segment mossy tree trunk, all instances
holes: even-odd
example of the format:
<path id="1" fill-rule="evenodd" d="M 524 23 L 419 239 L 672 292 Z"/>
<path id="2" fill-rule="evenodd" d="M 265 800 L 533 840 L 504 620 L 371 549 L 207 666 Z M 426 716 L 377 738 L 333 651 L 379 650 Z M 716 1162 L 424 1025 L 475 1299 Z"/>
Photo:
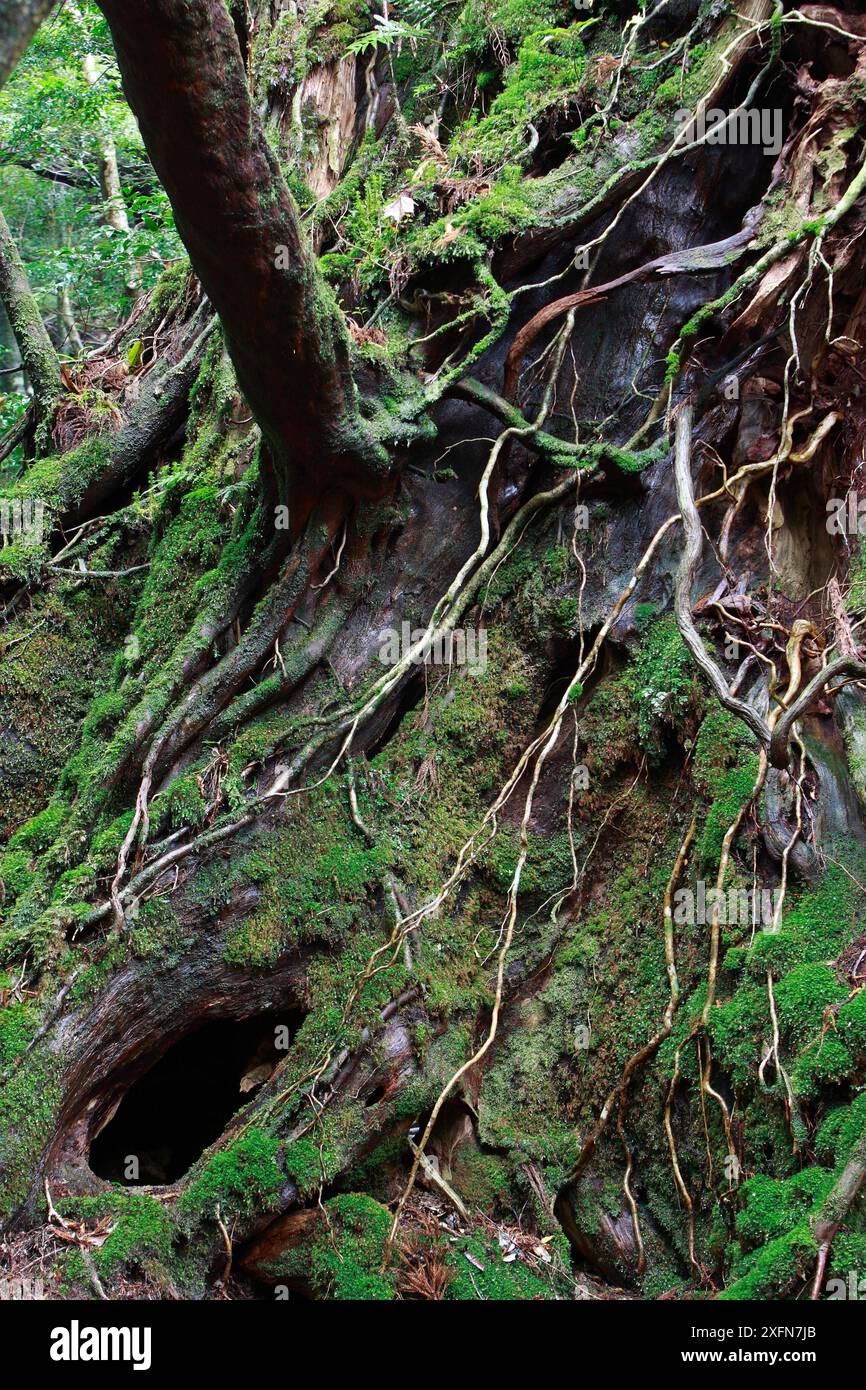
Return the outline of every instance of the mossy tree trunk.
<path id="1" fill-rule="evenodd" d="M 751 3 L 724 17 L 704 5 L 642 18 L 619 5 L 594 32 L 522 15 L 438 12 L 418 48 L 360 43 L 372 20 L 340 9 L 104 0 L 128 96 L 189 253 L 105 351 L 158 338 L 146 375 L 123 392 L 124 428 L 30 467 L 13 496 L 46 499 L 52 524 L 41 546 L 5 557 L 11 619 L 0 668 L 8 845 L 3 856 L 1 1194 L 10 1237 L 24 1251 L 36 1228 L 72 1287 L 86 1285 L 87 1266 L 50 1242 L 64 1220 L 118 1297 L 140 1287 L 198 1297 L 222 1289 L 229 1245 L 235 1292 L 280 1284 L 322 1297 L 570 1297 L 575 1285 L 782 1298 L 862 1251 L 863 1007 L 864 714 L 859 684 L 824 689 L 787 729 L 785 712 L 837 651 L 857 663 L 864 599 L 858 541 L 827 526 L 828 500 L 856 494 L 863 440 L 863 21 L 841 10 Z M 172 1133 L 146 1135 L 150 1183 L 122 1128 L 112 1166 L 93 1159 L 156 1065 L 213 1022 L 261 1027 L 238 1067 L 236 1099 L 190 1170 L 174 1173 Z M 679 109 L 722 106 L 740 117 L 745 99 L 778 113 L 783 145 L 676 140 Z M 786 768 L 768 758 L 769 731 L 785 726 Z M 443 665 L 433 641 L 458 633 L 466 646 Z M 520 1255 L 504 1264 L 491 1219 Z M 322 92 L 348 104 L 322 119 Z"/>
<path id="2" fill-rule="evenodd" d="M 32 294 L 16 243 L 4 216 L 0 211 L 0 296 L 17 342 L 23 366 L 33 393 L 37 426 L 49 430 L 59 392 L 59 364 L 57 354 L 42 320 L 39 308 Z M 43 450 L 50 441 L 43 437 L 41 441 Z"/>

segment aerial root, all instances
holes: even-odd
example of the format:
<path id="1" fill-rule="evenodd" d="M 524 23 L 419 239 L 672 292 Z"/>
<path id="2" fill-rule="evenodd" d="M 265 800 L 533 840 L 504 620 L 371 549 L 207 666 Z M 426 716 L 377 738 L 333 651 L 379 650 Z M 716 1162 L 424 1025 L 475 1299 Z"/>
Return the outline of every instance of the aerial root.
<path id="1" fill-rule="evenodd" d="M 673 893 L 683 874 L 696 830 L 696 819 L 693 818 L 678 851 L 664 894 L 663 909 L 665 956 L 670 992 L 660 1030 L 629 1058 L 618 1083 L 608 1094 L 595 1125 L 582 1146 L 581 1151 L 566 1180 L 568 1184 L 573 1183 L 585 1169 L 594 1152 L 614 1109 L 623 1107 L 630 1082 L 636 1070 L 653 1056 L 671 1032 L 680 994 L 676 967 L 672 907 Z"/>
<path id="2" fill-rule="evenodd" d="M 674 1058 L 674 1067 L 665 1102 L 664 1117 L 664 1129 L 667 1137 L 673 1172 L 676 1185 L 687 1211 L 688 1229 L 688 1250 L 690 1263 L 702 1281 L 703 1272 L 697 1261 L 695 1251 L 695 1220 L 694 1203 L 681 1171 L 676 1143 L 673 1131 L 671 1115 L 672 1107 L 680 1074 L 679 1060 L 681 1048 L 677 1047 Z"/>

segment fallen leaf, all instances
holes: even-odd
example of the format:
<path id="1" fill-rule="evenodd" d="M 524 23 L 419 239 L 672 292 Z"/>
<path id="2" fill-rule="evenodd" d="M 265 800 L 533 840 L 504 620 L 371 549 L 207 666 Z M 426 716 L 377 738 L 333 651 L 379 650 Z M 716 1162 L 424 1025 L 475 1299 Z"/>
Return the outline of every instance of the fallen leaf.
<path id="1" fill-rule="evenodd" d="M 383 215 L 398 224 L 406 217 L 414 214 L 416 206 L 415 202 L 407 193 L 400 193 L 398 197 L 386 206 L 383 210 Z"/>

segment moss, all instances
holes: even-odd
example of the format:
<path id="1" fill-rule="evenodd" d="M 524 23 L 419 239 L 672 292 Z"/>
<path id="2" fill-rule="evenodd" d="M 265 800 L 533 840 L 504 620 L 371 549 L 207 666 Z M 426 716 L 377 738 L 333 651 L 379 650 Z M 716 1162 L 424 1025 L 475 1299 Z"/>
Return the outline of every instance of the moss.
<path id="1" fill-rule="evenodd" d="M 692 778 L 699 791 L 705 796 L 714 797 L 720 778 L 726 773 L 738 767 L 746 756 L 754 753 L 756 742 L 752 734 L 737 717 L 714 703 L 702 720 L 695 742 L 691 766 Z"/>
<path id="2" fill-rule="evenodd" d="M 515 155 L 523 142 L 526 122 L 536 120 L 556 105 L 564 105 L 580 85 L 586 71 L 586 52 L 581 35 L 582 23 L 576 23 L 567 28 L 546 27 L 526 33 L 519 45 L 515 62 L 506 72 L 503 89 L 493 100 L 488 114 L 480 119 L 470 118 L 452 139 L 449 151 L 452 159 L 469 161 L 470 154 L 478 154 L 485 164 L 495 164 Z"/>
<path id="3" fill-rule="evenodd" d="M 256 910 L 229 931 L 225 946 L 225 958 L 232 963 L 272 964 L 290 943 L 319 940 L 334 943 L 342 939 L 354 920 L 356 910 L 380 884 L 393 855 L 386 836 L 371 848 L 353 825 L 348 814 L 348 794 L 340 779 L 319 788 L 310 801 L 291 805 L 289 827 L 263 850 L 239 862 L 234 869 L 233 880 L 258 884 L 262 893 Z M 216 877 L 221 894 L 227 890 L 223 874 Z"/>
<path id="4" fill-rule="evenodd" d="M 228 530 L 218 487 L 212 483 L 192 488 L 181 501 L 177 514 L 164 531 L 158 530 L 152 560 L 134 624 L 143 668 L 163 658 L 188 630 L 208 584 L 214 582 L 207 572 L 219 561 Z"/>
<path id="5" fill-rule="evenodd" d="M 171 1263 L 173 1224 L 163 1204 L 146 1194 L 124 1194 L 125 1199 L 119 1204 L 118 1219 L 109 1237 L 96 1254 L 96 1262 L 99 1269 L 107 1275 L 120 1266 L 133 1270 L 138 1269 L 147 1270 L 154 1262 L 167 1266 Z"/>
<path id="6" fill-rule="evenodd" d="M 151 293 L 148 305 L 148 316 L 154 325 L 158 325 L 185 290 L 190 272 L 190 267 L 187 257 L 182 257 L 164 270 Z"/>
<path id="7" fill-rule="evenodd" d="M 783 975 L 797 964 L 835 959 L 849 942 L 862 911 L 850 879 L 839 867 L 831 865 L 815 888 L 791 898 L 779 933 L 759 933 L 749 956 L 749 970 L 765 977 L 767 970 L 772 970 L 776 976 Z"/>
<path id="8" fill-rule="evenodd" d="M 302 1137 L 292 1142 L 286 1150 L 284 1161 L 287 1174 L 293 1180 L 302 1196 L 310 1196 L 319 1190 L 325 1177 L 332 1154 L 326 1152 L 322 1145 Z"/>
<path id="9" fill-rule="evenodd" d="M 850 1076 L 854 1069 L 854 1059 L 842 1040 L 833 1033 L 829 1033 L 813 1041 L 810 1050 L 804 1051 L 796 1060 L 792 1069 L 791 1080 L 795 1095 L 802 1098 L 816 1098 L 826 1087 L 837 1087 Z"/>
<path id="10" fill-rule="evenodd" d="M 507 1210 L 512 1193 L 510 1165 L 499 1155 L 482 1151 L 469 1145 L 462 1145 L 457 1151 L 451 1166 L 451 1181 L 455 1189 L 469 1206 L 489 1216 L 500 1210 Z"/>
<path id="11" fill-rule="evenodd" d="M 9 1218 L 26 1199 L 39 1158 L 52 1134 L 61 1097 L 60 1076 L 62 1065 L 60 1058 L 48 1053 L 34 1050 L 14 1068 L 0 1092 L 0 1215 Z"/>
<path id="12" fill-rule="evenodd" d="M 94 1250 L 94 1260 L 99 1273 L 106 1279 L 118 1274 L 159 1273 L 170 1268 L 173 1256 L 174 1225 L 169 1211 L 163 1203 L 146 1193 L 116 1190 L 93 1197 L 60 1198 L 58 1204 L 61 1215 L 85 1222 L 108 1222 L 111 1230 L 104 1242 Z"/>
<path id="13" fill-rule="evenodd" d="M 775 984 L 775 996 L 780 1028 L 786 1041 L 794 1045 L 803 1044 L 818 1033 L 828 1007 L 845 999 L 847 992 L 830 968 L 823 963 L 812 962 L 798 965 Z"/>
<path id="14" fill-rule="evenodd" d="M 195 828 L 203 823 L 207 804 L 198 778 L 192 774 L 175 780 L 166 791 L 155 797 L 152 806 L 152 816 L 156 829 L 165 833 L 183 826 Z"/>
<path id="15" fill-rule="evenodd" d="M 574 1083 L 573 1069 L 576 1061 L 575 1027 L 587 1019 L 587 982 L 580 966 L 571 963 L 561 966 L 541 994 L 525 1004 L 515 1006 L 516 1014 L 487 1074 L 479 1104 L 479 1133 L 484 1143 L 519 1154 L 522 1162 L 530 1158 L 541 1164 L 552 1191 L 556 1189 L 579 1151 L 579 1140 L 574 1128 L 563 1122 L 563 1103 Z"/>
<path id="16" fill-rule="evenodd" d="M 722 1301 L 765 1300 L 777 1298 L 798 1283 L 803 1283 L 813 1270 L 817 1256 L 817 1246 L 806 1226 L 801 1224 L 796 1229 L 780 1236 L 744 1261 L 740 1267 L 742 1271 L 732 1284 L 716 1296 Z"/>
<path id="17" fill-rule="evenodd" d="M 751 797 L 758 772 L 758 757 L 750 753 L 742 765 L 730 769 L 719 776 L 714 786 L 713 800 L 708 810 L 699 845 L 700 862 L 706 866 L 717 867 L 720 860 L 724 836 L 736 817 Z"/>
<path id="18" fill-rule="evenodd" d="M 38 1024 L 38 1011 L 31 1001 L 9 1004 L 0 1011 L 0 1067 L 10 1063 L 24 1051 L 35 1032 Z M 12 982 L 10 977 L 0 974 L 0 989 L 9 987 Z"/>
<path id="19" fill-rule="evenodd" d="M 736 1227 L 738 1236 L 750 1247 L 761 1245 L 790 1232 L 800 1225 L 827 1194 L 832 1184 L 833 1175 L 823 1169 L 812 1167 L 783 1180 L 772 1179 L 759 1174 L 742 1184 L 741 1195 L 745 1204 L 737 1218 Z"/>
<path id="20" fill-rule="evenodd" d="M 107 870 L 116 858 L 131 825 L 133 816 L 132 810 L 127 810 L 117 817 L 102 829 L 95 832 L 91 840 L 88 857 L 96 868 Z"/>
<path id="21" fill-rule="evenodd" d="M 509 234 L 514 234 L 531 226 L 534 218 L 534 209 L 531 197 L 527 194 L 522 179 L 522 172 L 517 166 L 506 166 L 492 187 L 489 193 L 475 199 L 468 205 L 465 215 L 452 225 L 464 227 L 482 242 L 492 247 Z"/>
<path id="22" fill-rule="evenodd" d="M 715 1054 L 735 1085 L 748 1085 L 754 1077 L 756 1068 L 762 1058 L 771 1025 L 766 986 L 748 981 L 742 982 L 729 999 L 720 1001 L 711 1014 L 710 1026 Z"/>
<path id="23" fill-rule="evenodd" d="M 833 1166 L 836 1172 L 841 1171 L 847 1161 L 851 1151 L 861 1138 L 866 1126 L 866 1094 L 860 1094 L 848 1105 L 834 1107 L 828 1113 L 819 1130 L 816 1142 L 816 1151 L 821 1160 Z"/>
<path id="24" fill-rule="evenodd" d="M 866 1056 L 866 990 L 861 990 L 845 1002 L 836 1014 L 836 1028 L 840 1038 L 856 1057 L 862 1061 Z"/>
<path id="25" fill-rule="evenodd" d="M 10 848 L 42 852 L 50 842 L 45 833 L 48 827 L 59 829 L 65 812 L 58 797 L 47 813 L 43 809 L 56 790 L 59 773 L 79 737 L 81 722 L 99 682 L 106 681 L 118 620 L 107 595 L 76 593 L 62 599 L 56 594 L 37 595 L 26 621 L 11 622 L 5 632 L 15 645 L 5 656 L 0 669 L 0 703 L 4 711 L 4 736 L 0 753 L 0 827 L 8 833 L 36 811 L 44 815 L 26 839 L 11 841 Z"/>
<path id="26" fill-rule="evenodd" d="M 382 1270 L 386 1244 L 392 1221 L 389 1211 L 373 1199 L 363 1194 L 345 1194 L 329 1199 L 324 1208 L 327 1228 L 316 1241 L 311 1252 L 310 1270 L 314 1286 L 322 1296 L 339 1301 L 382 1301 L 394 1298 L 396 1281 L 393 1270 Z"/>
<path id="27" fill-rule="evenodd" d="M 181 1216 L 201 1215 L 211 1217 L 218 1205 L 225 1221 L 229 1216 L 270 1210 L 275 1206 L 278 1195 L 285 1182 L 285 1176 L 277 1161 L 278 1139 L 253 1126 L 233 1142 L 197 1166 L 192 1179 L 179 1201 L 178 1209 Z"/>
<path id="28" fill-rule="evenodd" d="M 190 942 L 186 930 L 177 917 L 169 899 L 155 898 L 138 907 L 132 918 L 132 922 L 128 929 L 130 948 L 136 958 L 141 960 L 156 958 L 164 968 L 172 959 L 179 959 Z"/>
<path id="29" fill-rule="evenodd" d="M 659 726 L 676 727 L 697 695 L 690 655 L 683 642 L 673 617 L 664 617 L 650 624 L 635 654 L 635 687 L 638 709 L 638 734 L 640 743 L 653 762 L 662 756 Z"/>
<path id="30" fill-rule="evenodd" d="M 32 863 L 32 855 L 25 850 L 10 850 L 0 858 L 0 896 L 5 903 L 19 896 L 33 882 Z"/>
<path id="31" fill-rule="evenodd" d="M 49 515 L 59 516 L 71 510 L 80 503 L 89 486 L 105 472 L 110 458 L 111 444 L 109 437 L 94 435 L 66 454 L 54 455 L 35 461 L 20 481 L 6 492 L 8 498 L 37 499 L 44 503 Z"/>
<path id="32" fill-rule="evenodd" d="M 843 1231 L 836 1235 L 832 1246 L 828 1270 L 828 1277 L 840 1277 L 848 1283 L 852 1274 L 858 1282 L 858 1291 L 861 1299 L 865 1291 L 861 1282 L 866 1278 L 866 1235 Z"/>

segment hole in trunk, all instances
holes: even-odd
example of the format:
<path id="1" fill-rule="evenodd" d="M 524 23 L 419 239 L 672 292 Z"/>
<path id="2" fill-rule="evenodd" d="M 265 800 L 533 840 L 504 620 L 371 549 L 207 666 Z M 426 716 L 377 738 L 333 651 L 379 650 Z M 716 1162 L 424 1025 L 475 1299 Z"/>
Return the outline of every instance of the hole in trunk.
<path id="1" fill-rule="evenodd" d="M 105 1180 L 131 1185 L 172 1183 L 184 1175 L 199 1156 L 222 1133 L 234 1114 L 252 1098 L 284 1054 L 286 1041 L 294 1036 L 303 1016 L 289 1013 L 278 1016 L 267 1014 L 243 1020 L 209 1021 L 174 1044 L 153 1066 L 130 1085 L 113 1115 L 92 1141 L 89 1161 L 92 1172 Z"/>

